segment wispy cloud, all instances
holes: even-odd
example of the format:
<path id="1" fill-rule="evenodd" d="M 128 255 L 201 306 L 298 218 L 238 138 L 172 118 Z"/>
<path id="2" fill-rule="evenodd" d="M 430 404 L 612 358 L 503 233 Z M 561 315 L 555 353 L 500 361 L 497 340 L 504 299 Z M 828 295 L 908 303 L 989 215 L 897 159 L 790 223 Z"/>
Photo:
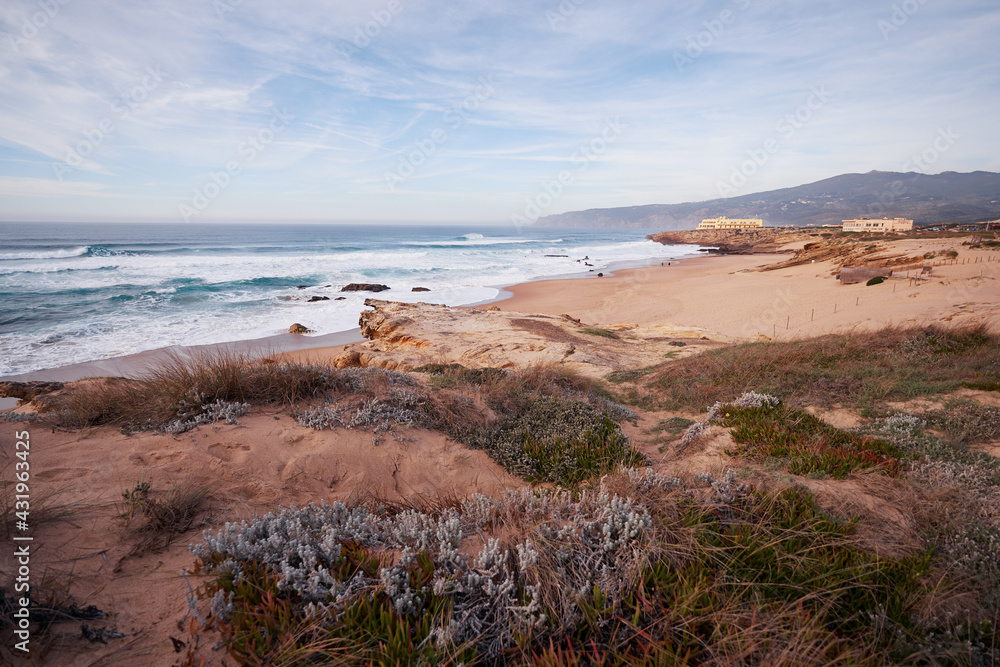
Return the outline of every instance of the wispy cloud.
<path id="1" fill-rule="evenodd" d="M 105 186 L 97 183 L 81 182 L 59 182 L 46 179 L 32 178 L 2 177 L 0 181 L 0 197 L 58 198 L 73 197 L 117 197 L 122 196 L 107 192 Z"/>

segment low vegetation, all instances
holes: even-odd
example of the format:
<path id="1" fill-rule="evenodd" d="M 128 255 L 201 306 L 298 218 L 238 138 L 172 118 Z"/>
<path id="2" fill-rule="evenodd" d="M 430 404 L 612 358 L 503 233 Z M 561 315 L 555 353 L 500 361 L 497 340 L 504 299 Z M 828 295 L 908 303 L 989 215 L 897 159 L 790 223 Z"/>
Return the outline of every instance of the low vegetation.
<path id="1" fill-rule="evenodd" d="M 976 444 L 1000 440 L 1000 409 L 964 399 L 951 399 L 940 409 L 929 412 L 926 416 L 929 425 L 943 431 L 952 443 L 963 445 Z"/>
<path id="2" fill-rule="evenodd" d="M 972 381 L 963 382 L 962 386 L 969 389 L 985 391 L 1000 391 L 1000 377 L 996 380 Z"/>
<path id="3" fill-rule="evenodd" d="M 44 419 L 54 426 L 72 428 L 109 425 L 118 426 L 126 432 L 156 429 L 178 432 L 219 419 L 232 421 L 245 412 L 243 405 L 289 405 L 331 391 L 353 391 L 361 381 L 348 372 L 339 372 L 324 365 L 280 363 L 252 353 L 220 351 L 186 357 L 174 356 L 158 368 L 138 378 L 99 378 L 78 383 L 56 394 L 35 397 L 34 401 Z"/>
<path id="4" fill-rule="evenodd" d="M 581 333 L 612 339 L 619 339 L 621 335 L 611 330 L 603 328 L 580 328 Z"/>
<path id="5" fill-rule="evenodd" d="M 483 450 L 508 471 L 531 482 L 551 482 L 569 487 L 596 475 L 612 472 L 616 467 L 646 464 L 645 457 L 633 449 L 617 422 L 638 417 L 635 413 L 606 399 L 593 383 L 558 367 L 538 366 L 511 373 L 497 369 L 470 369 L 454 364 L 421 367 L 421 372 L 430 374 L 434 382 L 430 391 L 413 381 L 408 374 L 391 375 L 402 387 L 359 404 L 357 396 L 347 396 L 304 411 L 298 417 L 301 424 L 315 428 L 363 428 L 374 432 L 376 445 L 380 434 L 401 427 L 418 426 L 442 431 L 473 448 Z"/>
<path id="6" fill-rule="evenodd" d="M 903 452 L 890 442 L 879 438 L 838 429 L 802 410 L 792 410 L 779 403 L 773 406 L 745 407 L 734 405 L 724 405 L 719 408 L 721 425 L 731 428 L 731 436 L 738 445 L 733 454 L 747 457 L 752 460 L 775 459 L 789 472 L 800 475 L 820 475 L 843 479 L 853 472 L 865 470 L 878 472 L 892 476 L 898 475 L 901 469 Z"/>
<path id="7" fill-rule="evenodd" d="M 127 531 L 136 538 L 136 544 L 131 555 L 168 547 L 174 538 L 189 531 L 205 507 L 208 496 L 208 487 L 174 487 L 164 493 L 152 494 L 152 482 L 142 479 L 133 488 L 122 491 L 118 517 Z"/>
<path id="8" fill-rule="evenodd" d="M 998 640 L 990 619 L 980 611 L 938 618 L 921 614 L 920 602 L 935 594 L 931 551 L 920 549 L 900 558 L 882 557 L 861 549 L 853 538 L 854 525 L 827 515 L 802 486 L 774 493 L 706 475 L 687 482 L 629 469 L 579 494 L 515 491 L 498 498 L 476 496 L 437 512 L 320 505 L 268 515 L 210 535 L 194 549 L 198 573 L 208 578 L 201 591 L 233 657 L 248 664 L 562 664 L 892 664 L 930 662 L 988 665 Z"/>
<path id="9" fill-rule="evenodd" d="M 1000 371 L 1000 337 L 981 327 L 958 329 L 928 328 L 891 328 L 873 332 L 858 332 L 847 335 L 830 335 L 799 341 L 747 343 L 711 350 L 696 356 L 667 362 L 643 378 L 640 386 L 622 393 L 621 400 L 648 408 L 701 411 L 716 401 L 732 400 L 746 391 L 765 392 L 797 405 L 828 405 L 839 403 L 872 413 L 886 403 L 951 392 L 977 376 L 996 376 Z"/>

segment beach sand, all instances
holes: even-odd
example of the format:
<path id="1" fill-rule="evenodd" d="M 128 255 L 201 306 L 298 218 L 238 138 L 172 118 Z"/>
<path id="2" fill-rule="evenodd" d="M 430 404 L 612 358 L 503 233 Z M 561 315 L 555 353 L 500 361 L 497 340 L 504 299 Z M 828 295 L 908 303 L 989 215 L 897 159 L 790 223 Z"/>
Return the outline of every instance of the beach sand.
<path id="1" fill-rule="evenodd" d="M 774 338 L 781 341 L 861 328 L 875 329 L 894 324 L 959 323 L 981 320 L 1000 325 L 1000 261 L 999 253 L 961 248 L 959 262 L 965 258 L 966 264 L 934 266 L 928 280 L 908 280 L 905 272 L 871 288 L 863 284 L 841 285 L 834 275 L 840 267 L 823 262 L 764 272 L 753 269 L 787 258 L 779 255 L 709 257 L 684 260 L 668 266 L 620 271 L 613 276 L 579 281 L 542 281 L 511 287 L 514 297 L 496 304 L 503 310 L 556 314 L 565 313 L 588 323 L 632 323 L 641 326 L 665 322 L 701 327 L 735 339 Z M 957 246 L 953 241 L 899 241 L 899 251 L 916 256 Z"/>

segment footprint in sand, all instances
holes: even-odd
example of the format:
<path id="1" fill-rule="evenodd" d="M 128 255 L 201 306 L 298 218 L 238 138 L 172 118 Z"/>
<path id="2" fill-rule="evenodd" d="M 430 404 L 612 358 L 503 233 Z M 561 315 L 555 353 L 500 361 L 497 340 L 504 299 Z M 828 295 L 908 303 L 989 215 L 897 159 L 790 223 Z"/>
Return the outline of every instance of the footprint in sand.
<path id="1" fill-rule="evenodd" d="M 234 462 L 238 458 L 242 460 L 250 449 L 249 445 L 237 445 L 233 444 L 225 445 L 221 443 L 216 443 L 208 447 L 207 451 L 211 455 L 225 462 Z"/>
<path id="2" fill-rule="evenodd" d="M 154 452 L 149 455 L 151 461 L 158 464 L 168 464 L 176 462 L 186 458 L 186 453 L 182 452 L 170 452 L 168 453 Z"/>

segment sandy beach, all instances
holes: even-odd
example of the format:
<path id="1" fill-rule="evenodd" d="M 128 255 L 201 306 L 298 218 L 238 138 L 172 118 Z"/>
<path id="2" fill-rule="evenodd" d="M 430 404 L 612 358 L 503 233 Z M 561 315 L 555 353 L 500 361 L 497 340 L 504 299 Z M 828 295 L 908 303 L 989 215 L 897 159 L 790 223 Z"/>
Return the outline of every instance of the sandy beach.
<path id="1" fill-rule="evenodd" d="M 933 322 L 958 323 L 981 320 L 1000 325 L 1000 266 L 996 252 L 967 249 L 945 240 L 897 241 L 898 250 L 915 256 L 959 248 L 959 264 L 934 266 L 928 279 L 908 280 L 906 270 L 878 286 L 841 285 L 835 276 L 839 266 L 826 261 L 762 273 L 755 269 L 785 259 L 785 255 L 717 256 L 682 260 L 667 266 L 622 271 L 608 277 L 574 281 L 543 281 L 511 287 L 514 297 L 496 304 L 503 310 L 524 312 L 565 313 L 589 323 L 632 323 L 642 326 L 665 322 L 702 327 L 736 339 L 754 339 L 762 336 L 783 340 L 839 332 L 858 327 L 873 329 L 889 325 Z"/>

